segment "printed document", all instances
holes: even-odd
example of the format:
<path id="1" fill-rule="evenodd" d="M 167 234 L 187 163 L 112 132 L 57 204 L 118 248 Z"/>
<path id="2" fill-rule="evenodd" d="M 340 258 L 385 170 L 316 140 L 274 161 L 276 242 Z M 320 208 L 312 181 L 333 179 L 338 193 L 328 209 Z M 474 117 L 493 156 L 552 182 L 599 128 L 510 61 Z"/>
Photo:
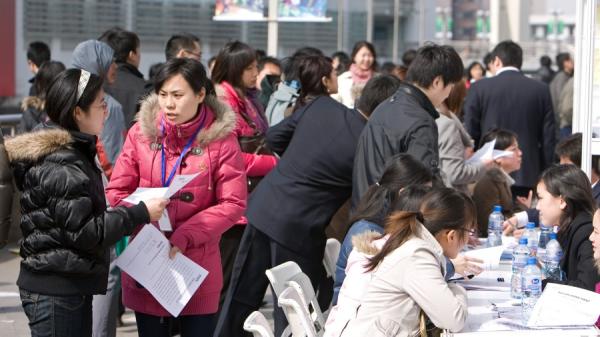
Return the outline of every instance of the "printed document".
<path id="1" fill-rule="evenodd" d="M 170 242 L 154 225 L 149 224 L 144 226 L 141 230 L 129 244 L 123 253 L 117 258 L 116 265 L 128 274 L 150 292 L 155 299 L 174 317 L 178 316 L 192 296 L 208 275 L 208 271 L 179 252 L 174 259 L 169 259 Z"/>
<path id="2" fill-rule="evenodd" d="M 481 267 L 485 270 L 493 270 L 498 268 L 500 263 L 500 258 L 505 248 L 502 246 L 498 246 L 494 247 L 486 248 L 464 251 L 464 255 L 469 257 L 476 258 L 480 259 L 484 261 Z"/>
<path id="3" fill-rule="evenodd" d="M 466 161 L 469 164 L 476 164 L 480 163 L 484 160 L 493 158 L 493 154 L 494 148 L 496 142 L 496 138 L 495 140 L 490 141 L 485 144 L 478 150 L 473 154 L 473 156 Z"/>
<path id="4" fill-rule="evenodd" d="M 534 308 L 527 325 L 529 327 L 573 326 L 592 326 L 596 321 L 600 315 L 600 294 L 583 289 L 571 286 L 558 284 L 548 283 Z"/>
<path id="5" fill-rule="evenodd" d="M 164 198 L 169 199 L 176 193 L 196 177 L 199 173 L 188 175 L 176 175 L 169 187 L 157 188 L 139 187 L 129 196 L 122 200 L 132 204 L 138 204 L 142 201 L 158 198 Z M 172 227 L 167 210 L 165 209 L 159 221 L 159 226 L 162 231 L 172 231 Z"/>

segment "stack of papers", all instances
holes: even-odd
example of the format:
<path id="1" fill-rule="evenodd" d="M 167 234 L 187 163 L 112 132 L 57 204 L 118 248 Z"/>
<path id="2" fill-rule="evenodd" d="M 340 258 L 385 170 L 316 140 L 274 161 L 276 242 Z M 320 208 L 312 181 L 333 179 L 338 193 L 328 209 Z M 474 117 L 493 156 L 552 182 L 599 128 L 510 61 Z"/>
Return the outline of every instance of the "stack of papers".
<path id="1" fill-rule="evenodd" d="M 495 142 L 496 144 L 496 138 L 495 140 L 490 141 L 485 144 L 478 150 L 473 154 L 473 156 L 466 161 L 469 164 L 477 164 L 489 159 L 497 159 L 503 157 L 508 157 L 514 155 L 512 151 L 494 150 Z"/>
<path id="2" fill-rule="evenodd" d="M 182 254 L 178 253 L 173 260 L 169 258 L 170 244 L 166 237 L 153 225 L 145 225 L 142 229 L 129 244 L 125 250 L 116 260 L 116 265 L 148 290 L 152 295 L 169 313 L 175 317 L 179 315 L 208 274 L 207 270 L 201 267 Z"/>

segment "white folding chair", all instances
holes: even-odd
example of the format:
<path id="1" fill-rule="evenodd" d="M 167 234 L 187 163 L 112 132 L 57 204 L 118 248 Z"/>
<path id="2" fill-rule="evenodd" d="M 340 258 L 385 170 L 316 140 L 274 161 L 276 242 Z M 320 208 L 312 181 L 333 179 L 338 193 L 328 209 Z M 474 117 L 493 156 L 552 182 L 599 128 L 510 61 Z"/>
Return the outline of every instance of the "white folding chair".
<path id="1" fill-rule="evenodd" d="M 244 330 L 252 333 L 254 337 L 274 337 L 274 334 L 272 328 L 267 320 L 262 313 L 258 311 L 254 311 L 249 315 L 245 321 L 243 326 Z"/>
<path id="2" fill-rule="evenodd" d="M 309 313 L 307 305 L 301 293 L 299 293 L 298 288 L 293 286 L 289 286 L 282 292 L 278 298 L 278 305 L 282 308 L 289 323 L 292 337 L 317 337 L 319 336 L 316 331 Z"/>
<path id="3" fill-rule="evenodd" d="M 321 310 L 312 284 L 308 276 L 302 272 L 299 266 L 294 261 L 289 261 L 266 271 L 266 274 L 278 299 L 280 295 L 289 285 L 290 281 L 294 282 L 299 286 L 305 302 L 309 304 L 313 312 L 309 311 L 310 316 L 316 330 L 317 331 L 322 331 L 325 323 L 325 318 Z"/>
<path id="4" fill-rule="evenodd" d="M 327 240 L 324 254 L 323 263 L 328 277 L 332 277 L 335 282 L 335 277 L 336 265 L 339 255 L 341 247 L 340 242 L 335 239 L 331 238 Z"/>

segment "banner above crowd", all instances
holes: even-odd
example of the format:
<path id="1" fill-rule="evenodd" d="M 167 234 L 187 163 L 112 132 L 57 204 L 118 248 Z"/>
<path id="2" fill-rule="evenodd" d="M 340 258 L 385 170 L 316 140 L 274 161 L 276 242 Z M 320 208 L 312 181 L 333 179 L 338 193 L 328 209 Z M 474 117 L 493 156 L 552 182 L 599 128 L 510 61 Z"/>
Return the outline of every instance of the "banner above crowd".
<path id="1" fill-rule="evenodd" d="M 332 19 L 325 17 L 327 6 L 327 0 L 277 0 L 277 21 L 314 22 L 314 21 L 323 22 L 328 22 Z M 265 0 L 216 0 L 214 20 L 223 21 L 267 21 Z"/>

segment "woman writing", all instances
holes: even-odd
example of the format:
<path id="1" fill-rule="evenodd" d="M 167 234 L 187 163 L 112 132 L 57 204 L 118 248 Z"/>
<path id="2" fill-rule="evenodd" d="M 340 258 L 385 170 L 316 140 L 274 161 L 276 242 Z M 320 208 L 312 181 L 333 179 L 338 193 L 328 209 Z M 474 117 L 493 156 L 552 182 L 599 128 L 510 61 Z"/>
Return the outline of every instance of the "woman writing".
<path id="1" fill-rule="evenodd" d="M 221 236 L 244 212 L 246 200 L 246 180 L 238 143 L 232 131 L 235 127 L 235 116 L 229 109 L 218 101 L 203 66 L 196 60 L 175 58 L 164 64 L 154 82 L 154 93 L 142 103 L 137 122 L 129 131 L 122 153 L 115 167 L 107 192 L 111 205 L 117 205 L 138 187 L 168 187 L 176 174 L 199 174 L 194 179 L 174 195 L 167 209 L 173 230 L 165 233 L 171 244 L 171 256 L 181 253 L 210 272 L 206 279 L 193 295 L 181 313 L 180 319 L 182 336 L 212 336 L 213 315 L 217 311 L 222 282 L 221 262 L 219 255 L 219 243 Z M 147 290 L 141 287 L 128 274 L 123 274 L 122 283 L 124 304 L 135 311 L 139 336 L 169 336 L 170 315 L 152 296 Z"/>
<path id="2" fill-rule="evenodd" d="M 107 111 L 101 78 L 84 70 L 70 69 L 59 74 L 50 85 L 46 96 L 45 107 L 52 126 L 7 140 L 6 146 L 18 188 L 22 191 L 21 200 L 21 227 L 23 238 L 20 251 L 23 259 L 18 280 L 23 308 L 28 318 L 32 336 L 92 336 L 92 295 L 106 293 L 108 274 L 108 249 L 125 235 L 129 235 L 136 226 L 159 219 L 168 200 L 156 199 L 130 207 L 115 207 L 107 211 L 101 174 L 96 162 L 96 141 L 102 131 Z"/>

